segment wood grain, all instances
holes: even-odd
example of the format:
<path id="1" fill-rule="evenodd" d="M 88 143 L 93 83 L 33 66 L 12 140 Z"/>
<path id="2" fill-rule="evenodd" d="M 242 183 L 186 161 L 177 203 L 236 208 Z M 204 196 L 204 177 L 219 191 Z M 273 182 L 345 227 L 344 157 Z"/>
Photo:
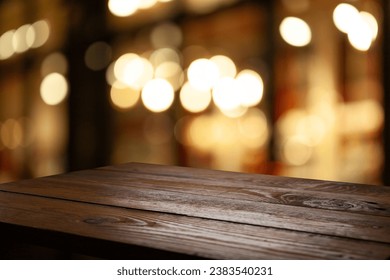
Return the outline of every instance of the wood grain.
<path id="1" fill-rule="evenodd" d="M 130 163 L 16 182 L 0 185 L 0 222 L 33 227 L 45 222 L 48 229 L 142 246 L 211 258 L 335 258 L 388 258 L 390 242 L 390 188 L 357 184 L 272 176 L 169 166 Z M 54 218 L 62 223 L 50 223 Z M 30 224 L 27 217 L 34 217 Z M 99 227 L 99 233 L 95 232 L 94 227 Z M 213 253 L 205 252 L 212 247 Z"/>
<path id="2" fill-rule="evenodd" d="M 69 200 L 144 210 L 154 211 L 248 224 L 360 239 L 384 242 L 390 242 L 390 206 L 387 196 L 389 191 L 373 186 L 364 188 L 378 189 L 372 193 L 360 189 L 364 187 L 359 185 L 355 188 L 349 187 L 342 187 L 346 193 L 324 191 L 322 182 L 308 191 L 308 186 L 313 184 L 312 179 L 307 185 L 299 184 L 299 188 L 286 187 L 278 181 L 286 178 L 266 176 L 258 175 L 190 169 L 185 172 L 180 168 L 166 167 L 170 172 L 156 166 L 137 164 L 129 164 L 118 166 L 85 171 L 21 182 L 1 186 L 2 190 L 15 191 L 49 197 L 56 197 Z M 243 184 L 242 176 L 254 178 L 248 186 Z M 221 180 L 206 179 L 215 172 Z M 191 175 L 187 175 L 188 171 L 195 172 Z M 228 179 L 222 180 L 224 173 Z M 200 176 L 204 171 L 206 175 Z M 349 184 L 339 183 L 344 186 Z"/>
<path id="3" fill-rule="evenodd" d="M 215 259 L 384 259 L 390 257 L 390 244 L 319 235 L 301 232 L 262 227 L 176 215 L 106 206 L 38 197 L 37 196 L 0 192 L 0 204 L 1 222 L 48 230 L 129 244 Z"/>

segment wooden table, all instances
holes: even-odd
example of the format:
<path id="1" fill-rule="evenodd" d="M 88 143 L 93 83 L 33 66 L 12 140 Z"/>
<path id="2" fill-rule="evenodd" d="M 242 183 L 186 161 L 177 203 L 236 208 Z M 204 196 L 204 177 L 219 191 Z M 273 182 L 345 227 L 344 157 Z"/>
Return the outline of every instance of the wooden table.
<path id="1" fill-rule="evenodd" d="M 157 259 L 170 258 L 257 259 L 388 259 L 390 255 L 390 188 L 346 183 L 207 170 L 181 167 L 130 163 L 116 166 L 111 166 L 16 182 L 0 185 L 0 228 L 2 244 L 0 254 L 1 258 L 18 258 L 18 252 L 24 257 L 21 244 L 33 244 L 42 248 L 53 248 L 66 254 L 53 256 L 59 258 L 78 257 L 74 253 L 101 258 Z M 42 254 L 43 259 L 51 256 Z"/>

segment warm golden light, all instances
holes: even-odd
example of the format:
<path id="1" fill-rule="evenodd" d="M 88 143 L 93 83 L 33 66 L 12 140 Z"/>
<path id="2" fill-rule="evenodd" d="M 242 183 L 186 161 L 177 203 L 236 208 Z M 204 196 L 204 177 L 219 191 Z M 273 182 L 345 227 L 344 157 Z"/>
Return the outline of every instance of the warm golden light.
<path id="1" fill-rule="evenodd" d="M 181 60 L 180 55 L 175 49 L 169 48 L 161 48 L 156 50 L 150 55 L 150 59 L 149 59 L 153 66 L 156 67 L 165 62 L 175 62 L 180 65 Z"/>
<path id="2" fill-rule="evenodd" d="M 384 120 L 384 114 L 382 105 L 378 101 L 370 99 L 358 101 L 347 103 L 342 107 L 341 114 L 341 120 L 343 124 L 340 132 L 344 134 L 351 134 L 353 135 L 375 133 L 379 132 L 383 124 Z"/>
<path id="3" fill-rule="evenodd" d="M 155 78 L 162 78 L 166 80 L 171 83 L 172 86 L 175 91 L 179 89 L 182 85 L 184 81 L 184 75 L 183 71 L 181 67 L 178 63 L 170 61 L 166 61 L 168 62 L 164 62 L 157 66 L 155 70 L 155 75 L 154 73 Z"/>
<path id="4" fill-rule="evenodd" d="M 222 77 L 235 77 L 237 72 L 236 66 L 232 60 L 228 57 L 223 55 L 216 55 L 209 59 L 217 66 L 217 67 L 219 71 L 219 76 Z"/>
<path id="5" fill-rule="evenodd" d="M 26 39 L 31 48 L 36 48 L 40 47 L 46 43 L 49 38 L 50 34 L 50 26 L 47 20 L 39 20 L 31 25 L 31 27 L 27 30 Z"/>
<path id="6" fill-rule="evenodd" d="M 312 157 L 313 151 L 312 147 L 307 143 L 307 139 L 297 136 L 293 136 L 295 137 L 288 138 L 286 142 L 283 147 L 283 153 L 286 163 L 291 164 L 289 165 L 300 166 L 306 164 L 307 164 L 311 157 Z"/>
<path id="7" fill-rule="evenodd" d="M 370 13 L 363 11 L 359 13 L 363 21 L 367 24 L 370 29 L 373 42 L 377 37 L 379 28 L 378 26 L 378 23 L 375 17 Z"/>
<path id="8" fill-rule="evenodd" d="M 154 6 L 158 1 L 159 0 L 141 0 L 139 3 L 139 4 L 138 8 L 141 9 L 148 9 Z"/>
<path id="9" fill-rule="evenodd" d="M 15 31 L 16 30 L 10 30 L 1 35 L 0 40 L 0 59 L 7 59 L 11 57 L 15 52 L 13 45 L 13 39 Z"/>
<path id="10" fill-rule="evenodd" d="M 148 81 L 142 90 L 142 94 L 141 96 L 144 106 L 148 109 L 153 112 L 161 112 L 167 110 L 172 104 L 174 100 L 174 91 L 170 83 L 163 79 L 157 78 L 152 80 Z"/>
<path id="11" fill-rule="evenodd" d="M 251 108 L 243 117 L 238 120 L 238 130 L 240 134 L 239 140 L 246 146 L 250 148 L 259 148 L 263 146 L 267 141 L 269 136 L 267 120 L 265 114 L 260 110 L 256 108 Z"/>
<path id="12" fill-rule="evenodd" d="M 219 73 L 218 68 L 215 63 L 205 58 L 201 58 L 194 61 L 189 66 L 187 74 L 189 82 L 195 87 L 204 90 L 210 89 L 217 81 L 220 74 Z"/>
<path id="13" fill-rule="evenodd" d="M 119 109 L 124 110 L 131 108 L 136 105 L 139 99 L 140 95 L 140 91 L 136 89 L 127 86 L 118 81 L 116 81 L 112 86 L 110 92 L 110 98 L 112 103 L 115 107 Z"/>
<path id="14" fill-rule="evenodd" d="M 188 111 L 194 113 L 196 113 L 204 111 L 209 105 L 211 101 L 211 94 L 210 90 L 200 90 L 194 87 L 188 82 L 186 82 L 183 86 L 180 92 L 180 97 L 181 105 Z"/>
<path id="15" fill-rule="evenodd" d="M 20 26 L 15 32 L 13 36 L 12 41 L 13 48 L 16 53 L 20 53 L 24 52 L 29 49 L 29 48 L 32 44 L 28 42 L 27 41 L 27 33 L 29 29 L 31 26 L 30 24 L 27 24 Z"/>
<path id="16" fill-rule="evenodd" d="M 236 83 L 236 79 L 229 77 L 220 78 L 213 88 L 212 94 L 214 103 L 217 107 L 224 111 L 229 111 L 234 109 L 240 106 L 241 102 L 239 92 Z"/>
<path id="17" fill-rule="evenodd" d="M 354 27 L 357 21 L 359 21 L 359 11 L 355 7 L 350 4 L 344 3 L 342 3 L 337 6 L 333 12 L 333 19 L 334 23 L 338 29 L 342 32 L 347 33 Z"/>
<path id="18" fill-rule="evenodd" d="M 236 80 L 236 86 L 239 91 L 240 97 L 240 101 L 241 105 L 249 107 L 258 105 L 262 99 L 263 95 L 264 86 L 263 81 L 259 74 L 252 70 L 243 70 L 237 75 Z"/>
<path id="19" fill-rule="evenodd" d="M 132 53 L 127 53 L 118 58 L 114 66 L 114 74 L 116 79 L 129 86 L 134 88 L 141 89 L 153 76 L 154 70 L 152 64 L 146 59 L 141 57 L 136 54 Z"/>
<path id="20" fill-rule="evenodd" d="M 55 72 L 63 75 L 67 73 L 68 66 L 68 62 L 67 59 L 64 54 L 63 54 L 59 52 L 55 52 L 46 56 L 43 61 L 41 65 L 41 74 L 43 78 L 51 73 Z"/>
<path id="21" fill-rule="evenodd" d="M 50 73 L 52 74 L 47 75 L 43 80 L 40 87 L 40 91 L 41 97 L 44 102 L 49 105 L 56 105 L 60 103 L 66 98 L 68 91 L 68 83 L 64 76 L 58 73 Z"/>
<path id="22" fill-rule="evenodd" d="M 155 49 L 168 47 L 172 48 L 176 48 L 180 46 L 182 42 L 182 34 L 181 30 L 179 26 L 173 23 L 169 22 L 165 22 L 156 26 L 152 31 L 150 37 L 151 37 L 151 41 Z"/>
<path id="23" fill-rule="evenodd" d="M 370 47 L 374 37 L 373 30 L 372 31 L 370 24 L 360 15 L 362 14 L 358 14 L 359 16 L 355 22 L 353 26 L 352 25 L 348 31 L 348 39 L 351 45 L 356 49 L 362 51 L 367 51 Z"/>
<path id="24" fill-rule="evenodd" d="M 306 22 L 301 19 L 294 17 L 287 17 L 280 23 L 279 30 L 282 37 L 287 43 L 293 46 L 300 47 L 306 46 L 310 43 L 312 35 L 311 30 L 309 26 Z"/>
<path id="25" fill-rule="evenodd" d="M 22 144 L 23 136 L 23 132 L 22 127 L 20 122 L 14 119 L 7 119 L 0 127 L 0 137 L 1 141 L 6 148 L 11 149 L 15 149 L 21 145 Z"/>
<path id="26" fill-rule="evenodd" d="M 108 3 L 108 7 L 110 12 L 114 15 L 120 17 L 126 17 L 131 15 L 135 13 L 138 9 L 140 5 L 141 1 L 142 0 L 109 0 Z"/>

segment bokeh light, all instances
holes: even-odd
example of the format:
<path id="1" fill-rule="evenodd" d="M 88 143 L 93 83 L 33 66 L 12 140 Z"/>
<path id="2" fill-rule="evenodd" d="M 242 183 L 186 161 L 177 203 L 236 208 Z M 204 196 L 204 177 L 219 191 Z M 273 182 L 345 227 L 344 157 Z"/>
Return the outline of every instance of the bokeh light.
<path id="1" fill-rule="evenodd" d="M 236 78 L 236 86 L 240 93 L 240 101 L 241 105 L 249 107 L 258 105 L 262 99 L 263 95 L 264 87 L 263 81 L 259 74 L 252 70 L 245 69 L 238 74 Z"/>
<path id="2" fill-rule="evenodd" d="M 308 143 L 306 138 L 299 136 L 294 136 L 287 139 L 283 146 L 283 151 L 284 159 L 286 163 L 294 166 L 300 166 L 306 164 L 311 158 L 313 154 L 313 150 L 312 146 Z"/>
<path id="3" fill-rule="evenodd" d="M 342 4 L 337 5 L 333 12 L 333 19 L 334 23 L 338 29 L 342 32 L 347 33 L 351 30 L 359 19 L 359 11 L 355 7 L 350 4 L 344 3 L 340 3 Z"/>
<path id="4" fill-rule="evenodd" d="M 109 0 L 108 3 L 108 7 L 110 12 L 114 15 L 120 17 L 126 17 L 131 15 L 135 13 L 138 9 L 140 5 L 141 1 L 142 0 Z"/>
<path id="5" fill-rule="evenodd" d="M 154 70 L 152 64 L 148 60 L 133 53 L 126 53 L 117 59 L 114 66 L 114 74 L 116 79 L 129 86 L 134 88 L 141 89 L 149 80 L 153 78 Z"/>
<path id="6" fill-rule="evenodd" d="M 26 35 L 28 44 L 31 45 L 31 48 L 37 48 L 42 46 L 46 43 L 49 38 L 50 34 L 50 26 L 48 21 L 46 20 L 40 20 L 35 22 L 34 22 L 28 30 Z"/>
<path id="7" fill-rule="evenodd" d="M 184 81 L 184 73 L 181 67 L 178 63 L 170 61 L 168 61 L 160 64 L 155 70 L 154 77 L 157 78 L 162 78 L 166 80 L 171 83 L 172 86 L 175 91 L 179 89 L 182 85 Z"/>
<path id="8" fill-rule="evenodd" d="M 153 64 L 152 65 L 155 67 L 159 66 L 161 63 L 168 62 L 175 62 L 180 65 L 181 61 L 180 54 L 175 49 L 171 48 L 160 48 L 156 50 L 150 55 L 149 61 Z"/>
<path id="9" fill-rule="evenodd" d="M 116 81 L 112 86 L 110 92 L 110 99 L 115 108 L 121 110 L 125 110 L 134 107 L 137 103 L 139 99 L 140 95 L 140 90 L 129 87 L 125 85 L 118 81 Z"/>
<path id="10" fill-rule="evenodd" d="M 68 67 L 68 63 L 67 59 L 64 54 L 63 54 L 59 52 L 55 52 L 46 56 L 43 61 L 41 65 L 41 73 L 42 77 L 44 77 L 51 73 L 55 72 L 64 75 L 67 73 Z"/>
<path id="11" fill-rule="evenodd" d="M 65 77 L 62 75 L 58 73 L 52 73 L 48 75 L 47 75 L 43 80 L 40 87 L 40 94 L 43 101 L 48 105 L 56 105 L 60 103 L 66 98 L 68 91 L 68 83 Z"/>
<path id="12" fill-rule="evenodd" d="M 18 147 L 22 144 L 23 136 L 23 132 L 22 127 L 20 122 L 14 119 L 10 118 L 5 121 L 0 127 L 0 137 L 1 141 L 4 146 L 5 147 L 12 150 L 17 148 Z"/>
<path id="13" fill-rule="evenodd" d="M 235 77 L 237 72 L 236 66 L 232 59 L 229 58 L 229 57 L 222 55 L 218 55 L 211 57 L 210 60 L 212 62 L 217 66 L 219 73 L 219 77 Z"/>
<path id="14" fill-rule="evenodd" d="M 192 62 L 189 67 L 187 73 L 188 79 L 191 84 L 198 89 L 203 90 L 211 89 L 217 81 L 220 74 L 218 68 L 215 63 L 209 60 L 210 59 L 201 58 Z"/>
<path id="15" fill-rule="evenodd" d="M 87 66 L 89 68 L 96 71 L 104 69 L 110 62 L 112 53 L 111 46 L 105 42 L 101 41 L 99 41 L 90 45 L 87 49 L 85 53 L 84 59 Z"/>
<path id="16" fill-rule="evenodd" d="M 170 83 L 163 79 L 157 78 L 147 82 L 145 86 L 143 87 L 141 96 L 144 106 L 148 109 L 153 112 L 162 112 L 168 109 L 172 104 L 174 100 L 174 91 Z"/>
<path id="17" fill-rule="evenodd" d="M 267 120 L 265 114 L 260 110 L 256 108 L 251 108 L 243 117 L 238 120 L 238 130 L 240 134 L 239 139 L 243 144 L 249 148 L 257 149 L 265 145 L 268 139 L 269 135 Z"/>
<path id="18" fill-rule="evenodd" d="M 362 19 L 369 27 L 371 31 L 372 38 L 373 42 L 377 37 L 379 29 L 378 23 L 376 19 L 372 14 L 368 12 L 363 11 L 359 13 Z"/>
<path id="19" fill-rule="evenodd" d="M 281 35 L 284 40 L 289 44 L 293 46 L 300 47 L 306 46 L 310 43 L 312 35 L 311 30 L 308 24 L 303 20 L 299 18 L 295 17 L 286 17 L 281 23 L 279 29 Z"/>
<path id="20" fill-rule="evenodd" d="M 7 59 L 11 57 L 15 52 L 13 45 L 13 39 L 15 31 L 16 30 L 10 30 L 1 35 L 0 40 L 0 59 Z"/>
<path id="21" fill-rule="evenodd" d="M 182 42 L 182 34 L 181 30 L 179 26 L 171 22 L 165 22 L 156 26 L 152 31 L 150 37 L 152 43 L 155 49 L 164 48 L 168 47 L 171 48 L 176 48 L 180 46 Z"/>
<path id="22" fill-rule="evenodd" d="M 239 92 L 236 83 L 236 79 L 229 77 L 220 78 L 213 88 L 212 95 L 213 93 L 213 100 L 216 106 L 223 111 L 224 110 L 232 110 L 240 106 L 241 104 Z"/>
<path id="23" fill-rule="evenodd" d="M 26 51 L 32 44 L 31 42 L 27 42 L 27 33 L 31 26 L 30 24 L 26 24 L 21 26 L 14 32 L 13 36 L 12 41 L 13 48 L 16 53 L 21 53 Z"/>
<path id="24" fill-rule="evenodd" d="M 181 105 L 188 111 L 194 113 L 196 113 L 204 111 L 210 105 L 211 99 L 211 94 L 210 90 L 201 90 L 194 87 L 188 82 L 186 82 L 183 86 L 180 92 L 180 97 Z"/>

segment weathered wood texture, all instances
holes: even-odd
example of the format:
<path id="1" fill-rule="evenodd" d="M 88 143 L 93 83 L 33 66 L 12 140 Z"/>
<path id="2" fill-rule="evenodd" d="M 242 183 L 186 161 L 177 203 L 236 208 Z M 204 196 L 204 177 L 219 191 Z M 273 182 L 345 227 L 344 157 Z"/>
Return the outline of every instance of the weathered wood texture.
<path id="1" fill-rule="evenodd" d="M 385 187 L 240 173 L 133 163 L 81 171 L 60 175 L 16 182 L 0 185 L 0 223 L 13 224 L 144 247 L 202 257 L 222 259 L 254 258 L 261 259 L 385 259 L 390 257 L 390 188 Z"/>

